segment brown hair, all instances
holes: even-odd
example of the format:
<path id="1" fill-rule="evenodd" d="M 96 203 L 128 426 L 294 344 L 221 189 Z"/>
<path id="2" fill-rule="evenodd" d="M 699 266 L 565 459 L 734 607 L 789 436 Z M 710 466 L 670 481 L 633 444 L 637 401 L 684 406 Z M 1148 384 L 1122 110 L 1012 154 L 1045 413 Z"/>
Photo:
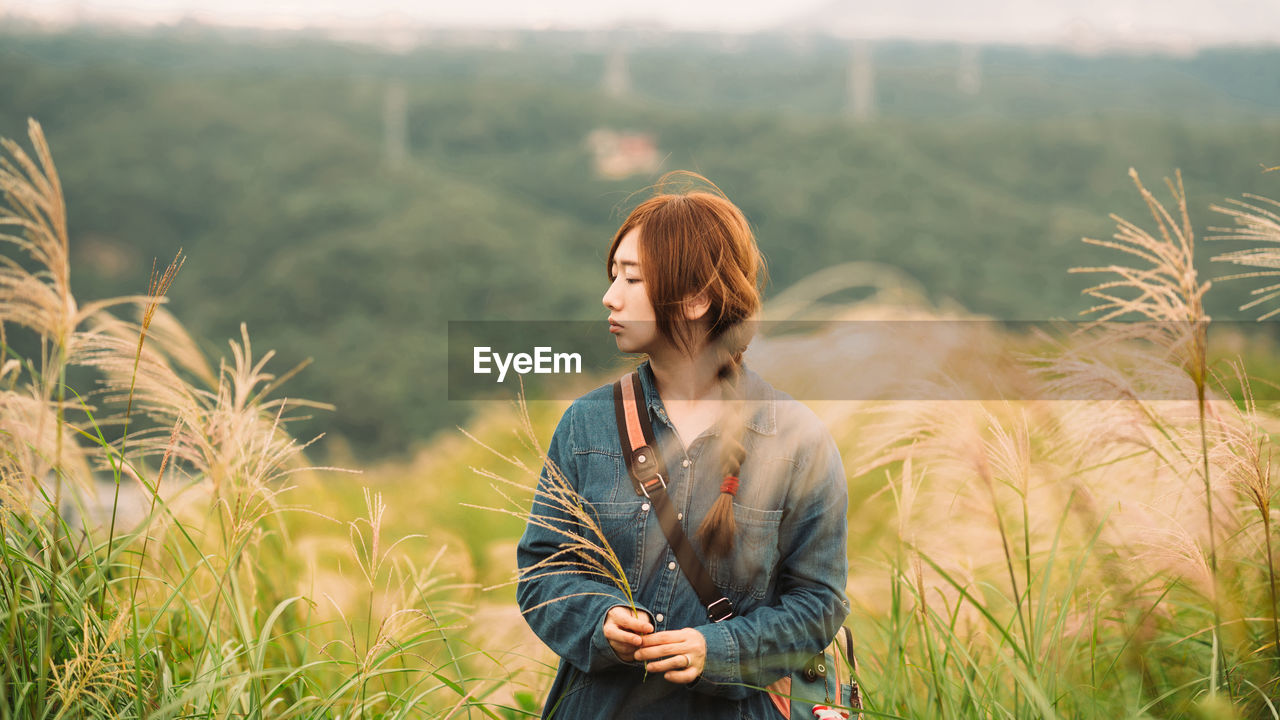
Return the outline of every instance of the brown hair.
<path id="1" fill-rule="evenodd" d="M 740 400 L 742 357 L 754 331 L 749 319 L 761 308 L 761 289 L 767 276 L 767 268 L 745 216 L 713 183 L 695 172 L 675 171 L 664 174 L 655 187 L 655 194 L 633 209 L 615 234 L 604 265 L 611 280 L 614 255 L 623 237 L 636 228 L 642 229 L 638 253 L 645 280 L 645 289 L 655 312 L 657 331 L 688 355 L 697 344 L 696 327 L 683 313 L 685 300 L 704 294 L 709 303 L 707 349 L 720 355 L 719 376 L 730 400 Z M 722 434 L 721 474 L 726 477 L 722 491 L 697 533 L 705 552 L 722 557 L 730 554 L 736 530 L 731 500 L 737 489 L 737 470 L 743 459 L 741 402 L 728 402 L 729 419 Z M 683 187 L 672 187 L 675 180 L 685 180 Z"/>

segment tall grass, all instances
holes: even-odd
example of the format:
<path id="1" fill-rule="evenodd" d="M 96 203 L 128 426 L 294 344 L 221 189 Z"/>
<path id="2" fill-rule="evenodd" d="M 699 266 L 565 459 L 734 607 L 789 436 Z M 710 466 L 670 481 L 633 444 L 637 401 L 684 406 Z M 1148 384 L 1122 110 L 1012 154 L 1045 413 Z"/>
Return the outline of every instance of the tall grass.
<path id="1" fill-rule="evenodd" d="M 537 714 L 536 691 L 503 665 L 516 656 L 547 657 L 534 643 L 496 646 L 465 626 L 486 617 L 457 552 L 411 530 L 409 471 L 387 470 L 400 482 L 358 492 L 305 460 L 307 445 L 286 432 L 292 419 L 325 406 L 277 396 L 296 368 L 277 376 L 244 329 L 212 364 L 163 305 L 180 273 L 180 255 L 137 296 L 82 303 L 72 293 L 65 205 L 49 149 L 37 123 L 30 124 L 30 152 L 7 140 L 0 161 L 0 238 L 8 249 L 0 269 L 0 564 L 0 718 L 337 717 L 521 717 Z M 1196 261 L 1193 227 L 1180 177 L 1170 184 L 1171 211 L 1133 177 L 1152 217 L 1143 225 L 1118 218 L 1116 236 L 1094 242 L 1129 259 L 1099 268 L 1091 333 L 1044 349 L 1011 385 L 1081 399 L 867 403 L 826 409 L 832 430 L 853 462 L 850 591 L 867 716 L 923 718 L 1280 718 L 1280 609 L 1277 602 L 1273 441 L 1280 417 L 1251 391 L 1259 383 L 1239 361 L 1215 362 L 1202 300 L 1210 287 Z M 627 593 L 585 506 L 484 471 L 509 496 L 514 524 L 454 528 L 474 550 L 498 539 L 506 549 L 531 502 L 550 502 L 579 521 L 564 554 L 537 572 L 593 573 Z M 1235 224 L 1217 237 L 1257 245 L 1215 258 L 1253 269 L 1235 277 L 1266 280 L 1251 306 L 1272 317 L 1280 231 L 1275 201 L 1254 197 L 1214 206 Z M 441 443 L 426 471 L 431 497 L 455 499 L 471 472 Z M 298 485 L 335 488 L 364 506 L 355 518 L 345 507 L 325 513 L 297 504 Z M 531 466 L 476 424 L 473 438 L 533 477 Z M 527 408 L 487 424 L 517 423 L 534 437 Z M 828 367 L 796 368 L 815 373 L 847 373 L 839 357 Z M 69 387 L 67 377 L 96 376 L 94 387 Z M 523 453 L 542 460 L 535 440 Z"/>
<path id="2" fill-rule="evenodd" d="M 1251 379 L 1240 361 L 1215 363 L 1210 356 L 1203 297 L 1210 287 L 1195 265 L 1194 234 L 1180 175 L 1168 185 L 1176 207 L 1171 213 L 1132 175 L 1151 213 L 1154 232 L 1118 217 L 1114 239 L 1085 241 L 1124 253 L 1134 262 L 1079 269 L 1111 276 L 1085 292 L 1099 302 L 1089 312 L 1099 321 L 1025 369 L 1047 396 L 1079 400 L 901 403 L 866 408 L 878 421 L 859 421 L 868 458 L 859 471 L 888 481 L 899 523 L 883 535 L 885 563 L 860 563 L 850 591 L 864 606 L 858 618 L 864 641 L 863 677 L 869 709 L 892 716 L 1049 718 L 1280 717 L 1280 624 L 1276 598 L 1271 444 L 1280 418 L 1253 398 Z M 1244 228 L 1236 238 L 1276 241 L 1274 212 L 1237 204 L 1231 213 Z M 1273 248 L 1228 254 L 1221 259 L 1276 268 Z M 884 507 L 885 498 L 872 496 L 867 515 Z"/>
<path id="3" fill-rule="evenodd" d="M 162 304 L 181 267 L 182 257 L 153 274 L 147 294 L 81 304 L 72 293 L 65 204 L 50 151 L 38 123 L 28 125 L 32 154 L 7 139 L 0 165 L 0 238 L 10 247 L 0 271 L 0 509 L 0 637 L 0 718 L 337 717 L 514 717 L 527 713 L 490 700 L 501 681 L 475 675 L 469 657 L 481 653 L 456 637 L 469 589 L 442 568 L 445 548 L 428 552 L 421 536 L 387 538 L 383 527 L 388 505 L 367 490 L 365 515 L 350 521 L 320 520 L 349 532 L 344 547 L 294 541 L 284 518 L 307 509 L 291 504 L 294 479 L 334 470 L 307 466 L 302 444 L 285 431 L 297 415 L 325 405 L 273 395 L 298 368 L 278 376 L 267 369 L 273 353 L 255 355 L 246 327 L 214 369 Z M 73 388 L 66 384 L 69 370 L 96 375 L 97 388 Z M 116 312 L 133 307 L 136 321 Z M 9 345 L 17 325 L 22 339 Z"/>

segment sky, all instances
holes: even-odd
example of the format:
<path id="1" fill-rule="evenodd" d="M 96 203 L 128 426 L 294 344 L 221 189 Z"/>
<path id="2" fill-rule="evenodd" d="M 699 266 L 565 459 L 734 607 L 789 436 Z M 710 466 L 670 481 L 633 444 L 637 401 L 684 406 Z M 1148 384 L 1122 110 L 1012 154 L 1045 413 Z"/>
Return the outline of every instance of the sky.
<path id="1" fill-rule="evenodd" d="M 673 29 L 744 33 L 776 28 L 825 31 L 848 37 L 901 37 L 973 41 L 1054 42 L 1085 34 L 1121 42 L 1153 42 L 1201 44 L 1280 42 L 1280 0 L 963 0 L 629 0 L 416 0 L 60 0 L 0 0 L 0 18 L 6 13 L 63 22 L 78 19 L 164 24 L 186 19 L 221 25 L 286 28 L 403 25 L 468 26 L 581 29 L 629 24 L 657 25 Z"/>
<path id="2" fill-rule="evenodd" d="M 433 0 L 411 2 L 384 0 L 223 0 L 198 2 L 193 0 L 25 0 L 20 3 L 0 0 L 0 8 L 46 17 L 63 17 L 77 13 L 165 23 L 186 16 L 217 23 L 294 27 L 332 24 L 345 21 L 405 20 L 435 24 L 472 26 L 565 27 L 595 27 L 627 22 L 658 23 L 679 28 L 750 32 L 768 27 L 801 10 L 821 5 L 824 0 L 757 1 L 729 0 L 645 0 L 641 2 L 609 2 L 605 0 Z"/>

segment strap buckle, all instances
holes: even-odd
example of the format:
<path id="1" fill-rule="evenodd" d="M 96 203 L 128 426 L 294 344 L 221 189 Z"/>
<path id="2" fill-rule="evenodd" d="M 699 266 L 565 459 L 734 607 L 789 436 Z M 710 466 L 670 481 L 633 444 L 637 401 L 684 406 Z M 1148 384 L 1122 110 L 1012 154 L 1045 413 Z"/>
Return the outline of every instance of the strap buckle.
<path id="1" fill-rule="evenodd" d="M 648 499 L 652 499 L 650 492 L 651 489 L 655 491 L 660 488 L 665 490 L 667 486 L 666 480 L 661 473 L 654 473 L 652 477 L 638 484 L 640 492 Z"/>
<path id="2" fill-rule="evenodd" d="M 719 622 L 730 618 L 734 616 L 732 602 L 723 596 L 707 607 L 708 618 L 712 622 Z"/>
<path id="3" fill-rule="evenodd" d="M 635 449 L 630 457 L 629 467 L 637 493 L 651 500 L 650 492 L 666 488 L 667 483 L 662 474 L 662 466 L 656 451 L 652 446 L 645 444 Z"/>

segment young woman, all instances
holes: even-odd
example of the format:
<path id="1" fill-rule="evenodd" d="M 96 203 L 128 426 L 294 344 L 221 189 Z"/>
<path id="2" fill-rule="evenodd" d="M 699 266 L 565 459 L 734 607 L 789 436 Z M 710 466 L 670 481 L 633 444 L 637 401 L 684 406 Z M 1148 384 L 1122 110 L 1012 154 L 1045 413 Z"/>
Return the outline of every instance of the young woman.
<path id="1" fill-rule="evenodd" d="M 667 494 L 687 535 L 718 589 L 733 602 L 735 617 L 714 624 L 681 569 L 648 499 L 635 491 L 623 459 L 611 384 L 576 399 L 561 418 L 550 443 L 542 483 L 553 465 L 585 501 L 623 567 L 640 612 L 633 614 L 622 591 L 597 576 L 556 565 L 541 573 L 535 564 L 561 552 L 565 537 L 531 521 L 518 546 L 518 565 L 526 574 L 518 586 L 518 600 L 532 629 L 562 659 L 544 708 L 544 718 L 766 719 L 780 716 L 766 693 L 759 690 L 796 670 L 831 640 L 849 611 L 845 594 L 847 489 L 840 455 L 828 431 L 812 412 L 746 368 L 741 358 L 751 334 L 749 321 L 759 310 L 764 262 L 743 214 L 711 185 L 712 191 L 660 192 L 637 207 L 615 234 L 606 263 L 610 284 L 603 300 L 619 351 L 648 356 L 637 371 L 667 477 Z M 555 522 L 554 511 L 535 501 L 533 512 Z"/>

